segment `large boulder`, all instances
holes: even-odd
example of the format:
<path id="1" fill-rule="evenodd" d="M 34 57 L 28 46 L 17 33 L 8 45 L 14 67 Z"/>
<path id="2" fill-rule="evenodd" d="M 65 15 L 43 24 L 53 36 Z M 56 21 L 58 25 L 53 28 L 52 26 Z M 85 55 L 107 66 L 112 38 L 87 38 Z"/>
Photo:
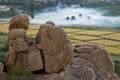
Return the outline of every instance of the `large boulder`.
<path id="1" fill-rule="evenodd" d="M 40 44 L 41 46 L 43 58 L 44 60 L 43 59 L 45 66 L 45 72 L 50 73 L 54 73 L 58 72 L 62 69 L 71 61 L 73 52 L 72 44 L 71 43 L 64 31 L 62 29 L 55 26 L 51 24 L 46 23 L 48 24 L 43 24 L 41 25 L 39 30 L 37 34 L 36 40 L 36 44 Z"/>
<path id="2" fill-rule="evenodd" d="M 9 25 L 9 31 L 12 29 L 23 29 L 27 30 L 29 26 L 29 17 L 27 15 L 23 14 L 19 14 L 15 16 L 10 20 Z"/>
<path id="3" fill-rule="evenodd" d="M 86 44 L 78 46 L 75 48 L 75 50 L 79 55 L 79 57 L 84 59 L 92 63 L 95 67 L 98 73 L 99 73 L 107 80 L 112 80 L 112 79 L 114 72 L 114 63 L 112 59 L 112 58 L 107 51 L 102 48 L 96 46 L 91 44 Z"/>
<path id="4" fill-rule="evenodd" d="M 44 66 L 43 63 L 41 55 L 41 52 L 36 48 L 34 44 L 30 46 L 29 45 L 28 57 L 28 61 L 27 59 L 28 63 L 28 69 L 32 71 L 37 71 L 43 69 Z"/>

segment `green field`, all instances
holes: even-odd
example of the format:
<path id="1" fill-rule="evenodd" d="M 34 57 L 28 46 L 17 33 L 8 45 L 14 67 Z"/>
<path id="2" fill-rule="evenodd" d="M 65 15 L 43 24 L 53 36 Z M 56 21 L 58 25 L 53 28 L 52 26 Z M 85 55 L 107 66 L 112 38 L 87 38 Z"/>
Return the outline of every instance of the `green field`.
<path id="1" fill-rule="evenodd" d="M 63 28 L 64 30 L 67 34 L 73 44 L 74 45 L 78 44 L 82 45 L 80 44 L 91 43 L 96 44 L 104 48 L 111 54 L 112 54 L 114 60 L 116 64 L 115 63 L 116 67 L 116 71 L 119 76 L 120 76 L 120 69 L 117 67 L 120 67 L 120 29 L 118 28 L 115 29 L 111 28 L 90 28 L 92 29 L 85 27 L 86 28 L 82 27 L 81 27 L 79 28 Z M 9 24 L 3 23 L 1 22 L 0 25 L 0 60 L 3 61 L 4 61 L 4 57 L 3 57 L 6 52 L 8 51 L 7 42 L 8 25 Z M 33 41 L 37 32 L 39 28 L 39 26 L 33 25 L 31 26 L 30 27 L 28 31 L 27 29 L 28 40 L 32 40 Z"/>

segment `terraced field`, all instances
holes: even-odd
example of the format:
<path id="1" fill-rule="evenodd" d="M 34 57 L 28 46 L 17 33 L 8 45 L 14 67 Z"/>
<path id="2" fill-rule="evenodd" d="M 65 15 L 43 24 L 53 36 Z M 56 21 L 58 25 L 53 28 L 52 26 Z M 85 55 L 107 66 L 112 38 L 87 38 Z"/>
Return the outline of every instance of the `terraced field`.
<path id="1" fill-rule="evenodd" d="M 103 31 L 99 30 L 92 30 L 82 29 L 78 29 L 76 30 L 75 28 L 75 30 L 71 28 L 70 27 L 68 31 L 67 28 L 63 28 L 64 30 L 67 34 L 73 43 L 74 44 L 78 44 L 91 43 L 99 45 L 104 48 L 109 52 L 113 54 L 120 54 L 120 32 L 116 31 L 105 31 L 101 30 Z"/>

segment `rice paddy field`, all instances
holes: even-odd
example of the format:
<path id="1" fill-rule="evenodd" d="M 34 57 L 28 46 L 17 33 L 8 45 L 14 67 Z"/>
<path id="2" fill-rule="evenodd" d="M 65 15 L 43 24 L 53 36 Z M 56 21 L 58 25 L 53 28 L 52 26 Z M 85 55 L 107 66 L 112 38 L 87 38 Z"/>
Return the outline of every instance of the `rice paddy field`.
<path id="1" fill-rule="evenodd" d="M 63 29 L 66 33 L 73 44 L 74 45 L 78 44 L 82 45 L 80 44 L 91 43 L 96 44 L 104 48 L 112 55 L 114 60 L 117 61 L 115 60 L 119 61 L 119 66 L 120 64 L 120 28 L 113 29 L 107 28 L 100 28 L 102 29 L 96 28 L 85 28 L 81 27 L 77 28 L 66 27 L 66 28 L 64 27 Z M 8 26 L 10 26 L 6 23 L 0 22 L 0 49 L 1 49 L 0 53 L 0 57 L 6 53 L 8 49 L 5 48 L 5 47 L 7 44 L 7 40 Z M 32 40 L 33 41 L 37 32 L 39 28 L 39 26 L 34 25 L 30 25 L 29 29 L 27 30 L 28 40 Z M 120 77 L 120 70 L 119 68 L 118 74 Z"/>

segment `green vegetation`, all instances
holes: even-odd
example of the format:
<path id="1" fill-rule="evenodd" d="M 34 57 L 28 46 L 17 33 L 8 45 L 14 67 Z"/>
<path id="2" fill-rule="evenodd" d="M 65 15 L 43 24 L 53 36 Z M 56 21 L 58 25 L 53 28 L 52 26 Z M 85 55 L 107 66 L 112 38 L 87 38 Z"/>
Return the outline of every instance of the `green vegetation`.
<path id="1" fill-rule="evenodd" d="M 55 6 L 60 2 L 63 4 L 67 4 L 69 6 L 73 4 L 76 4 L 81 6 L 82 7 L 97 8 L 99 7 L 100 8 L 103 10 L 107 10 L 108 12 L 105 14 L 103 15 L 113 15 L 117 16 L 115 15 L 120 15 L 120 8 L 119 10 L 120 6 L 120 1 L 118 0 L 108 0 L 110 1 L 104 0 L 56 0 L 52 2 L 50 1 L 46 2 L 48 3 L 42 2 L 45 0 L 41 1 L 37 1 L 33 0 L 34 1 L 28 0 L 12 0 L 4 1 L 6 0 L 1 0 L 0 3 L 0 5 L 6 5 L 10 7 L 10 10 L 6 12 L 0 12 L 0 17 L 4 18 L 6 17 L 10 17 L 15 15 L 19 13 L 17 12 L 16 9 L 24 10 L 21 12 L 20 13 L 25 13 L 29 14 L 33 19 L 34 17 L 34 13 L 38 12 L 42 9 L 47 7 L 51 7 Z"/>
<path id="2" fill-rule="evenodd" d="M 28 0 L 7 0 L 9 1 L 2 0 L 1 2 L 0 0 L 0 5 L 6 5 L 10 7 L 10 10 L 5 12 L 0 12 L 0 17 L 5 18 L 6 17 L 10 17 L 15 15 L 18 14 L 18 12 L 15 10 L 18 9 L 23 10 L 23 12 L 19 12 L 22 13 L 26 13 L 32 16 L 33 17 L 34 17 L 34 13 L 42 9 L 48 7 L 55 6 L 58 4 L 55 2 L 50 2 L 50 0 L 47 4 L 41 1 L 36 1 L 32 0 L 34 1 Z"/>
<path id="3" fill-rule="evenodd" d="M 115 62 L 115 71 L 118 76 L 120 76 L 120 61 L 118 60 L 113 61 Z"/>
<path id="4" fill-rule="evenodd" d="M 8 72 L 9 76 L 8 75 L 7 80 L 21 80 L 22 79 L 23 80 L 24 77 L 24 80 L 34 80 L 34 76 L 31 71 L 30 71 L 26 69 L 20 70 L 15 68 L 13 69 Z"/>

